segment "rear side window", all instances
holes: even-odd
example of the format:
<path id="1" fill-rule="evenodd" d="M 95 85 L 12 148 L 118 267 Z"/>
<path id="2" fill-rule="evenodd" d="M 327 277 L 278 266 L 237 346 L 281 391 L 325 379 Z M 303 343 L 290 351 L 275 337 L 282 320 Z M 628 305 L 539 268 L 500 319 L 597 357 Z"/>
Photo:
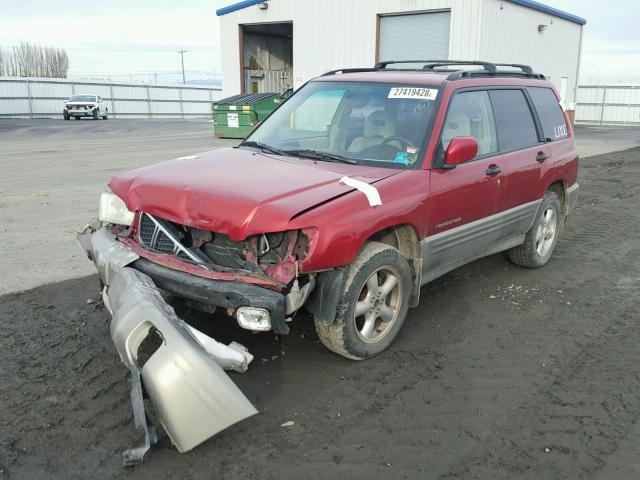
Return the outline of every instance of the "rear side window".
<path id="1" fill-rule="evenodd" d="M 494 109 L 499 147 L 501 151 L 506 152 L 526 148 L 539 143 L 538 137 L 534 120 L 528 103 L 524 94 L 521 90 L 494 90 L 490 92 L 491 101 Z"/>
<path id="2" fill-rule="evenodd" d="M 552 90 L 548 88 L 532 87 L 528 90 L 541 123 L 546 141 L 552 141 L 567 138 L 568 134 L 565 118 L 560 106 Z"/>

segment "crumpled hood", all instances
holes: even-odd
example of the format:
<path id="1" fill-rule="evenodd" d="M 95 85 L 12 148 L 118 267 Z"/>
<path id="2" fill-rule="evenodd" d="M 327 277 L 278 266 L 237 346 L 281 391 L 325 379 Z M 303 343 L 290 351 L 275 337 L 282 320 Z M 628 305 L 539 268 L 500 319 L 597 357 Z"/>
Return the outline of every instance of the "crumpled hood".
<path id="1" fill-rule="evenodd" d="M 334 163 L 270 155 L 244 149 L 222 149 L 194 156 L 185 157 L 131 171 L 114 177 L 109 184 L 113 192 L 125 201 L 130 211 L 143 211 L 180 224 L 225 234 L 233 240 L 242 240 L 250 235 L 287 230 L 289 221 L 298 213 L 354 190 L 354 188 L 338 182 L 345 175 L 369 184 L 400 172 L 394 169 Z"/>

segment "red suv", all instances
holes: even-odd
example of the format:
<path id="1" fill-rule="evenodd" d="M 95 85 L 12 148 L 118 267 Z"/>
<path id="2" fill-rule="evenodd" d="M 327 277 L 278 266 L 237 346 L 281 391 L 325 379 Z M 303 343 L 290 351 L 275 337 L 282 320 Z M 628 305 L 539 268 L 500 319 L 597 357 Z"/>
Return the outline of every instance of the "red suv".
<path id="1" fill-rule="evenodd" d="M 553 85 L 527 66 L 455 61 L 382 62 L 373 68 L 335 70 L 307 83 L 262 122 L 241 145 L 145 167 L 114 177 L 100 200 L 100 217 L 81 237 L 106 286 L 104 298 L 113 313 L 112 333 L 122 357 L 135 365 L 133 351 L 151 329 L 147 328 L 134 344 L 118 343 L 120 338 L 130 338 L 137 321 L 122 326 L 137 302 L 155 294 L 148 308 L 167 309 L 156 289 L 184 298 L 189 305 L 210 312 L 223 308 L 244 328 L 286 334 L 295 315 L 303 306 L 313 315 L 319 338 L 329 349 L 351 359 L 364 359 L 384 351 L 398 334 L 410 307 L 418 305 L 421 286 L 453 269 L 484 256 L 507 250 L 513 263 L 533 269 L 548 263 L 570 210 L 576 202 L 578 161 L 571 126 L 561 108 Z M 142 316 L 166 342 L 167 334 L 148 311 Z"/>

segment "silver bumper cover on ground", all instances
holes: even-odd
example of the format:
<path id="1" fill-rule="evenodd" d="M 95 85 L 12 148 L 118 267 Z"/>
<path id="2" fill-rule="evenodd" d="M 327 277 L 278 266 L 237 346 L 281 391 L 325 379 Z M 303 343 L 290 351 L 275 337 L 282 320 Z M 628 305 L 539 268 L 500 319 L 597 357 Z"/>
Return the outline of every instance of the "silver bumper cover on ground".
<path id="1" fill-rule="evenodd" d="M 124 451 L 125 465 L 138 463 L 156 439 L 155 431 L 147 424 L 142 395 L 142 384 L 151 401 L 160 423 L 180 452 L 188 451 L 218 432 L 258 412 L 226 374 L 222 368 L 244 372 L 253 358 L 240 344 L 224 345 L 188 325 L 177 317 L 172 307 L 167 304 L 149 276 L 127 266 L 139 257 L 115 239 L 110 231 L 94 223 L 78 236 L 80 243 L 94 261 L 106 288 L 105 302 L 112 313 L 111 336 L 122 361 L 131 371 L 131 397 L 136 427 L 145 430 L 144 445 Z M 144 362 L 139 353 L 141 344 L 150 335 L 156 335 L 158 340 Z"/>

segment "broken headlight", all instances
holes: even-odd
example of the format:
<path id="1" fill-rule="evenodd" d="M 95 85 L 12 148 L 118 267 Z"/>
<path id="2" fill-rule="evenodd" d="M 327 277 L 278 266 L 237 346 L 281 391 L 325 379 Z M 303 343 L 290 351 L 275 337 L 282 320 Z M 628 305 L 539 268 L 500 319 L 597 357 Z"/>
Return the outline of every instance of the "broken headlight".
<path id="1" fill-rule="evenodd" d="M 275 264 L 282 260 L 286 255 L 290 240 L 289 232 L 278 232 L 277 233 L 260 234 L 257 239 L 256 252 L 260 264 Z"/>
<path id="2" fill-rule="evenodd" d="M 99 220 L 106 223 L 111 223 L 120 225 L 131 226 L 134 218 L 134 212 L 129 211 L 124 201 L 119 197 L 110 191 L 101 193 L 99 209 Z"/>

